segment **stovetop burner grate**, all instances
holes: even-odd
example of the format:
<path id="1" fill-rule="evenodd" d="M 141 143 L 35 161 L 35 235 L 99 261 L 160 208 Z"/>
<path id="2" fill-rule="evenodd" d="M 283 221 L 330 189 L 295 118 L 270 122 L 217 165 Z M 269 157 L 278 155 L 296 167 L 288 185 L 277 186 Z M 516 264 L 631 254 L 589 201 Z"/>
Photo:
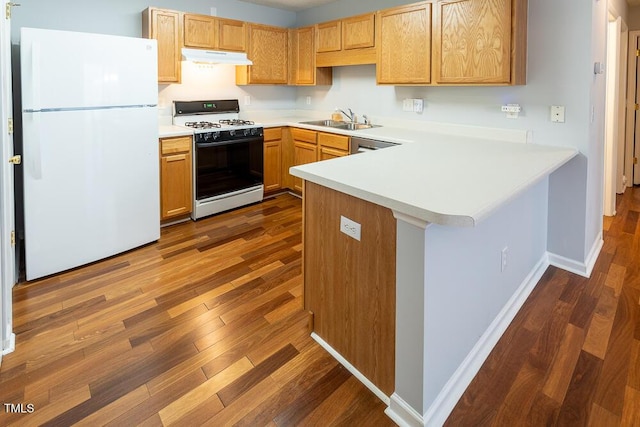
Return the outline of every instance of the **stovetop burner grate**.
<path id="1" fill-rule="evenodd" d="M 252 121 L 239 119 L 223 119 L 218 122 L 221 124 L 233 126 L 253 125 L 256 124 Z"/>
<path id="2" fill-rule="evenodd" d="M 220 128 L 222 124 L 203 121 L 199 121 L 201 122 L 185 122 L 185 126 L 197 129 L 201 129 Z"/>

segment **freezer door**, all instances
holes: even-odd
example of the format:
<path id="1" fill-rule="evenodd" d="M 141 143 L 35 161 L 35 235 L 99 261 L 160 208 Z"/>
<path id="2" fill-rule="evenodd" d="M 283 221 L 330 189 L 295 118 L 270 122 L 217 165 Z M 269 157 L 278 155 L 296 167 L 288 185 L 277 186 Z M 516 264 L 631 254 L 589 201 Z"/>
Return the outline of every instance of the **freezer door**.
<path id="1" fill-rule="evenodd" d="M 27 28 L 21 28 L 21 55 L 22 99 L 23 111 L 36 111 L 44 109 L 68 109 L 131 105 L 157 105 L 157 44 L 156 40 L 96 34 Z"/>
<path id="2" fill-rule="evenodd" d="M 24 194 L 26 271 L 27 281 L 86 264 L 152 242 L 159 238 L 159 177 L 157 108 L 129 108 L 94 111 L 24 113 Z"/>

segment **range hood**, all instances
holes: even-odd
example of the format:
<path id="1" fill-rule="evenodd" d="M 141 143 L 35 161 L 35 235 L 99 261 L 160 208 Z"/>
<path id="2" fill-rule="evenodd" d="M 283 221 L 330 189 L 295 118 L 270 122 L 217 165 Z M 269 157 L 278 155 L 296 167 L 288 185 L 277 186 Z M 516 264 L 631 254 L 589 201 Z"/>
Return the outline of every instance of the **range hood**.
<path id="1" fill-rule="evenodd" d="M 218 64 L 249 65 L 254 64 L 247 57 L 245 53 L 208 50 L 200 49 L 182 48 L 182 55 L 184 60 L 197 63 Z"/>

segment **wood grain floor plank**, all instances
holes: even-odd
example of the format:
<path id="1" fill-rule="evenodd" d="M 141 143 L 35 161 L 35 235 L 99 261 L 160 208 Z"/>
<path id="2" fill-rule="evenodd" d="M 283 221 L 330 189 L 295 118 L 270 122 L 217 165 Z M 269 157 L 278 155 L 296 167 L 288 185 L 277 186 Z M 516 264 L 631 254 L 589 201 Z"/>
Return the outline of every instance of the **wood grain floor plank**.
<path id="1" fill-rule="evenodd" d="M 217 395 L 225 406 L 228 406 L 240 396 L 245 393 L 288 362 L 299 353 L 293 346 L 287 345 L 251 370 L 220 390 Z"/>
<path id="2" fill-rule="evenodd" d="M 566 392 L 572 377 L 584 340 L 585 335 L 584 330 L 569 323 L 566 330 L 560 347 L 543 388 L 543 392 L 548 396 L 560 403 L 564 400 Z"/>
<path id="3" fill-rule="evenodd" d="M 244 357 L 235 363 L 191 390 L 180 398 L 173 401 L 159 412 L 160 417 L 164 425 L 170 425 L 175 423 L 188 413 L 200 406 L 202 402 L 211 403 L 210 398 L 215 397 L 214 401 L 220 402 L 220 406 L 224 406 L 217 396 L 218 392 L 236 380 L 241 376 L 255 368 L 248 358 Z M 183 425 L 187 424 L 182 421 Z"/>
<path id="4" fill-rule="evenodd" d="M 591 406 L 598 378 L 600 374 L 602 366 L 602 360 L 584 351 L 582 351 L 574 369 L 565 399 L 563 400 L 558 419 L 558 425 L 587 425 L 589 418 L 589 410 Z"/>
<path id="5" fill-rule="evenodd" d="M 590 416 L 588 424 L 589 427 L 616 427 L 621 426 L 621 416 L 613 414 L 600 406 L 594 403 L 591 408 Z"/>
<path id="6" fill-rule="evenodd" d="M 636 427 L 640 426 L 640 391 L 632 387 L 627 386 L 625 390 L 623 410 L 621 420 L 621 425 L 626 426 L 631 426 Z"/>

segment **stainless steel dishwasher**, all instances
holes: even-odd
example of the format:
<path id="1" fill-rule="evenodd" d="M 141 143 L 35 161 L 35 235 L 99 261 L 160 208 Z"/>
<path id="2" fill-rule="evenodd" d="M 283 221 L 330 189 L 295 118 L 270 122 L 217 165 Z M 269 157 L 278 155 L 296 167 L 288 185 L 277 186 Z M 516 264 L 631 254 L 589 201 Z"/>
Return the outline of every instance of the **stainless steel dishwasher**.
<path id="1" fill-rule="evenodd" d="M 353 154 L 366 152 L 391 147 L 399 144 L 389 142 L 376 140 L 359 137 L 351 137 L 350 153 Z"/>

